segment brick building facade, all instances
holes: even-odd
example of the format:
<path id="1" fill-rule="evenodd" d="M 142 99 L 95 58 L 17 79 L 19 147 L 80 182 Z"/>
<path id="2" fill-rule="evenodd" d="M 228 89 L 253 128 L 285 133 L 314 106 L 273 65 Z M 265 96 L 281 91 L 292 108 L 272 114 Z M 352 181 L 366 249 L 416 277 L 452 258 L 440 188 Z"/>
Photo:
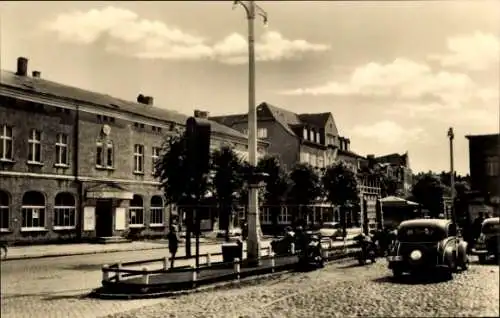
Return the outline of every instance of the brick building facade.
<path id="1" fill-rule="evenodd" d="M 139 95 L 136 103 L 56 83 L 42 79 L 40 72 L 33 72 L 32 77 L 27 74 L 27 59 L 19 58 L 17 72 L 2 71 L 0 86 L 0 239 L 23 243 L 92 239 L 100 237 L 127 236 L 136 237 L 158 237 L 167 234 L 171 213 L 175 213 L 175 207 L 167 206 L 158 182 L 154 178 L 154 162 L 159 156 L 166 137 L 178 134 L 183 131 L 188 116 L 153 106 L 153 97 Z M 212 121 L 212 142 L 214 147 L 229 145 L 244 154 L 247 148 L 247 138 L 244 134 Z M 259 150 L 265 153 L 268 143 L 259 141 Z"/>

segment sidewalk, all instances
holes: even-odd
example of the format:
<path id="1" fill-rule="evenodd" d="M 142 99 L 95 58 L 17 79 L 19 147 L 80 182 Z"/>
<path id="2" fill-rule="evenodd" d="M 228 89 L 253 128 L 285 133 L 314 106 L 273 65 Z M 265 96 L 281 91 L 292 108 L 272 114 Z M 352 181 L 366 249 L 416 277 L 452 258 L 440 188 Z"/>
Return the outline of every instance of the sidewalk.
<path id="1" fill-rule="evenodd" d="M 133 251 L 141 251 L 159 249 L 168 249 L 168 242 L 165 240 L 156 240 L 154 241 L 135 241 L 127 243 L 97 244 L 88 243 L 72 244 L 60 244 L 24 246 L 15 246 L 9 247 L 7 257 L 4 261 L 26 259 L 30 259 L 67 256 L 103 253 L 109 253 Z M 220 246 L 222 242 L 204 239 L 200 239 L 200 247 L 210 246 L 210 252 L 220 252 Z M 177 257 L 185 257 L 185 242 L 179 246 Z M 195 243 L 193 239 L 191 247 L 193 256 L 195 252 Z M 263 246 L 269 246 L 270 240 L 262 240 Z M 206 248 L 199 248 L 203 250 Z"/>

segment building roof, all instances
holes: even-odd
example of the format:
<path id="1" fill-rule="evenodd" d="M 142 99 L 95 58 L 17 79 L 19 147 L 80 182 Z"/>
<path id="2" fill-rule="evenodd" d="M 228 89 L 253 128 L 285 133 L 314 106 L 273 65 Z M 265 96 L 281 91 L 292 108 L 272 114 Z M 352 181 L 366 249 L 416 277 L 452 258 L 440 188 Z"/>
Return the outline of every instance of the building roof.
<path id="1" fill-rule="evenodd" d="M 408 161 L 408 153 L 405 153 L 401 155 L 397 153 L 394 153 L 386 155 L 377 157 L 374 158 L 376 162 L 381 163 L 386 163 L 398 165 L 402 166 L 406 166 Z"/>
<path id="2" fill-rule="evenodd" d="M 40 78 L 36 78 L 29 76 L 18 76 L 13 72 L 5 70 L 1 70 L 0 77 L 0 87 L 7 87 L 33 94 L 64 100 L 82 102 L 91 105 L 104 107 L 113 110 L 132 114 L 142 116 L 147 118 L 160 120 L 168 122 L 173 122 L 180 125 L 185 125 L 188 116 L 175 111 L 158 107 L 125 100 L 105 94 L 94 92 L 71 86 L 66 85 Z M 229 127 L 225 126 L 213 121 L 209 120 L 211 127 L 214 132 L 242 139 L 247 139 L 246 135 Z"/>
<path id="3" fill-rule="evenodd" d="M 310 123 L 316 126 L 321 127 L 325 126 L 327 122 L 331 115 L 331 113 L 327 112 L 323 113 L 307 114 L 300 114 L 298 115 L 299 119 L 303 122 Z"/>
<path id="4" fill-rule="evenodd" d="M 351 151 L 344 150 L 338 149 L 338 152 L 336 152 L 340 155 L 343 155 L 356 158 L 359 159 L 365 159 L 367 158 L 363 156 Z"/>
<path id="5" fill-rule="evenodd" d="M 468 139 L 475 138 L 486 138 L 495 137 L 500 138 L 500 133 L 496 134 L 491 134 L 475 135 L 468 135 L 464 136 Z"/>

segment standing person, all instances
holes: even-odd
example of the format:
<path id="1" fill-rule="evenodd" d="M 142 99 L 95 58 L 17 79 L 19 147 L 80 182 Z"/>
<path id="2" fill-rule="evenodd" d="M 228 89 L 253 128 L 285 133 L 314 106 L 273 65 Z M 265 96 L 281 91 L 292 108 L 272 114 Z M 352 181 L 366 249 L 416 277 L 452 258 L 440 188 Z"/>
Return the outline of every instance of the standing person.
<path id="1" fill-rule="evenodd" d="M 480 236 L 482 223 L 484 220 L 483 213 L 481 212 L 479 212 L 478 216 L 474 221 L 473 226 L 473 230 L 474 240 L 478 240 L 476 239 Z"/>
<path id="2" fill-rule="evenodd" d="M 175 225 L 172 225 L 168 234 L 167 235 L 169 249 L 171 261 L 171 265 L 170 268 L 174 268 L 174 262 L 178 247 L 179 243 L 179 239 L 177 230 Z"/>

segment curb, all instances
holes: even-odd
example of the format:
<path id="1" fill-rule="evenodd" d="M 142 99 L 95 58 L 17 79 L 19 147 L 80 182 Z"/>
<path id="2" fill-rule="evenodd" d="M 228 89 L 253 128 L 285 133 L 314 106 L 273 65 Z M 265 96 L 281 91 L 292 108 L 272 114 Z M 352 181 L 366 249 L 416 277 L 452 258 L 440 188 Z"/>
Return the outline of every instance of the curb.
<path id="1" fill-rule="evenodd" d="M 119 294 L 100 292 L 105 289 L 102 287 L 92 290 L 86 297 L 90 298 L 108 300 L 130 300 L 145 299 L 164 298 L 187 295 L 196 293 L 205 292 L 227 288 L 238 287 L 243 287 L 255 283 L 278 278 L 288 273 L 297 272 L 296 269 L 283 269 L 285 270 L 248 277 L 238 280 L 233 280 L 225 281 L 198 287 L 192 289 L 173 291 L 158 292 L 152 293 L 130 294 Z M 329 260 L 325 265 L 328 265 L 354 258 L 353 252 L 340 257 Z"/>

